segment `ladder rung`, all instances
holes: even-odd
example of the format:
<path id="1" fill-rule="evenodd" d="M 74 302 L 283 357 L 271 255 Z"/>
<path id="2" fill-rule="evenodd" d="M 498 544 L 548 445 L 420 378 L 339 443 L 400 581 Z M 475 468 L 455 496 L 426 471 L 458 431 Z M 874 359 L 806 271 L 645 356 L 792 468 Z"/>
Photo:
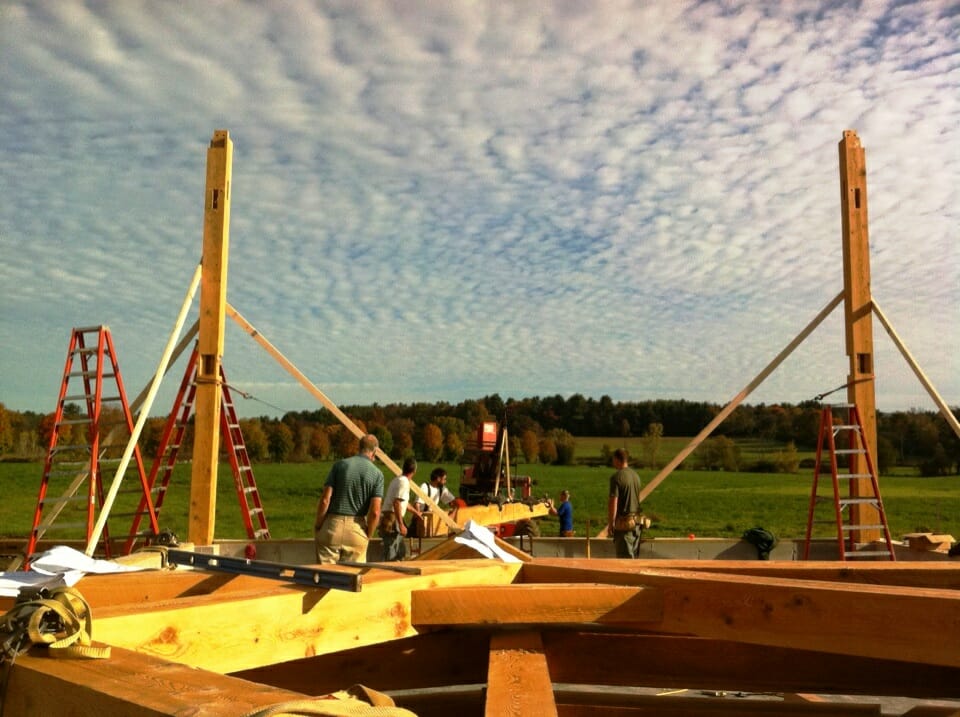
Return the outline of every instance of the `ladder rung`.
<path id="1" fill-rule="evenodd" d="M 47 526 L 45 530 L 48 532 L 58 530 L 63 530 L 75 528 L 87 528 L 87 522 L 66 522 L 58 521 Z"/>
<path id="2" fill-rule="evenodd" d="M 837 432 L 843 430 L 850 430 L 859 432 L 861 429 L 858 424 L 834 424 L 832 427 L 836 433 Z"/>
<path id="3" fill-rule="evenodd" d="M 844 531 L 851 532 L 855 531 L 875 529 L 876 530 L 883 530 L 884 526 L 881 524 L 876 525 L 843 525 L 842 528 Z"/>
<path id="4" fill-rule="evenodd" d="M 889 556 L 893 554 L 889 551 L 883 550 L 881 551 L 854 551 L 845 553 L 847 558 L 869 557 L 878 556 Z"/>
<path id="5" fill-rule="evenodd" d="M 836 455 L 860 455 L 865 453 L 866 451 L 862 449 L 836 449 L 835 452 Z"/>
<path id="6" fill-rule="evenodd" d="M 879 502 L 879 499 L 875 497 L 859 497 L 855 498 L 843 498 L 839 499 L 839 505 L 850 505 L 875 504 Z"/>
<path id="7" fill-rule="evenodd" d="M 260 529 L 255 531 L 255 539 L 270 538 L 269 530 L 264 529 Z"/>
<path id="8" fill-rule="evenodd" d="M 252 516 L 257 514 L 261 514 L 263 513 L 263 509 L 258 507 L 250 509 L 249 514 Z"/>
<path id="9" fill-rule="evenodd" d="M 53 505 L 57 505 L 66 503 L 87 502 L 89 498 L 89 494 L 85 493 L 71 496 L 63 496 L 56 498 L 44 498 L 44 500 L 40 502 L 42 506 Z"/>
<path id="10" fill-rule="evenodd" d="M 71 425 L 86 424 L 90 423 L 92 419 L 89 416 L 84 418 L 63 420 L 57 423 L 58 426 L 65 425 Z"/>
<path id="11" fill-rule="evenodd" d="M 874 477 L 870 474 L 862 473 L 854 473 L 852 474 L 838 474 L 838 479 L 865 479 Z"/>

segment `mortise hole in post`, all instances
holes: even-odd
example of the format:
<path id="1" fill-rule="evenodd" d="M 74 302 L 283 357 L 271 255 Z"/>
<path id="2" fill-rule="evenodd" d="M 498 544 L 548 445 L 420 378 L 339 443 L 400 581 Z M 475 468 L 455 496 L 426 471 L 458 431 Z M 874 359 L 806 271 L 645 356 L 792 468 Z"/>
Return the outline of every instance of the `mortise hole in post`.
<path id="1" fill-rule="evenodd" d="M 861 205 L 860 198 L 860 188 L 855 188 L 854 193 L 854 197 L 855 209 L 859 209 Z"/>
<path id="2" fill-rule="evenodd" d="M 202 357 L 202 374 L 205 376 L 213 375 L 215 368 L 215 355 L 208 355 L 204 354 Z"/>
<path id="3" fill-rule="evenodd" d="M 857 362 L 858 372 L 862 374 L 872 374 L 872 356 L 868 353 L 857 353 Z"/>
<path id="4" fill-rule="evenodd" d="M 214 210 L 218 209 L 219 193 L 219 189 L 212 189 L 212 197 L 211 208 Z M 857 206 L 859 206 L 859 202 L 857 202 Z"/>

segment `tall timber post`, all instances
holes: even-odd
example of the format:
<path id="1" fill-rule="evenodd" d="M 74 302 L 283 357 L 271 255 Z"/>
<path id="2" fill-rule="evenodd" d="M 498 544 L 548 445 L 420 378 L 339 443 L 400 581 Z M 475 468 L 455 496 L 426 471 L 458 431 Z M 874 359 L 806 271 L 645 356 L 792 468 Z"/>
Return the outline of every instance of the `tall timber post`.
<path id="1" fill-rule="evenodd" d="M 220 367 L 223 353 L 229 242 L 230 196 L 233 145 L 227 130 L 215 130 L 208 150 L 206 179 L 199 320 L 198 355 L 195 403 L 195 431 L 192 470 L 188 539 L 199 545 L 212 545 L 214 534 L 222 394 Z"/>
<path id="2" fill-rule="evenodd" d="M 877 428 L 875 394 L 871 283 L 869 253 L 865 152 L 855 131 L 846 129 L 839 144 L 839 162 L 841 193 L 842 231 L 846 348 L 849 361 L 847 400 L 858 407 L 863 425 L 864 439 L 876 466 L 877 454 Z M 879 514 L 872 505 L 851 505 L 851 524 L 866 526 L 879 524 Z M 850 492 L 852 497 L 872 495 L 872 488 L 869 479 L 851 480 Z M 864 528 L 859 531 L 858 542 L 867 542 L 881 538 L 880 529 Z M 851 455 L 850 473 L 868 473 L 862 456 Z"/>

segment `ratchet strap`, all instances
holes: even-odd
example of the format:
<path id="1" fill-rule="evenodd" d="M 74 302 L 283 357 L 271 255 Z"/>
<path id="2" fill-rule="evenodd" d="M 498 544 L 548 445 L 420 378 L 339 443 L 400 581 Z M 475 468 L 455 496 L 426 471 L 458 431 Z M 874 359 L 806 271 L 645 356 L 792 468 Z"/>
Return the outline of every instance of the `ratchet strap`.
<path id="1" fill-rule="evenodd" d="M 91 640 L 92 618 L 89 606 L 81 594 L 72 587 L 59 587 L 51 589 L 45 588 L 22 589 L 13 608 L 0 618 L 0 661 L 6 659 L 13 660 L 34 645 L 46 645 L 51 657 L 101 659 L 110 657 L 110 646 L 93 646 Z"/>

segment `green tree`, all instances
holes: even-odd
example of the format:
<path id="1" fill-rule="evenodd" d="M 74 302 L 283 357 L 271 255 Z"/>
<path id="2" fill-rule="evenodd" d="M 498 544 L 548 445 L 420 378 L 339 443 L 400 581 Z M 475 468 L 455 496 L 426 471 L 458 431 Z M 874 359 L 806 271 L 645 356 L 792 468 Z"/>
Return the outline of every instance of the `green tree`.
<path id="1" fill-rule="evenodd" d="M 394 447 L 394 441 L 393 436 L 389 429 L 384 425 L 377 425 L 371 430 L 372 434 L 376 436 L 378 440 L 380 449 L 386 454 L 390 455 Z"/>
<path id="2" fill-rule="evenodd" d="M 10 452 L 14 445 L 14 439 L 12 422 L 8 411 L 3 403 L 0 403 L 0 456 Z"/>
<path id="3" fill-rule="evenodd" d="M 576 441 L 573 435 L 564 429 L 553 429 L 548 433 L 548 437 L 553 440 L 556 450 L 556 457 L 554 462 L 560 465 L 572 465 L 574 461 L 576 445 Z"/>
<path id="4" fill-rule="evenodd" d="M 283 462 L 288 458 L 294 447 L 293 433 L 289 426 L 281 422 L 276 422 L 270 426 L 267 432 L 268 438 L 268 445 L 271 458 L 277 462 Z"/>
<path id="5" fill-rule="evenodd" d="M 663 425 L 660 423 L 650 423 L 641 439 L 641 444 L 643 457 L 645 466 L 651 468 L 658 468 L 659 454 L 662 441 L 663 431 Z"/>
<path id="6" fill-rule="evenodd" d="M 799 456 L 795 445 L 791 440 L 782 451 L 779 451 L 774 454 L 773 461 L 779 473 L 796 474 L 799 470 Z"/>
<path id="7" fill-rule="evenodd" d="M 444 440 L 444 455 L 447 461 L 458 461 L 464 452 L 464 444 L 460 437 L 457 433 L 448 433 Z"/>

